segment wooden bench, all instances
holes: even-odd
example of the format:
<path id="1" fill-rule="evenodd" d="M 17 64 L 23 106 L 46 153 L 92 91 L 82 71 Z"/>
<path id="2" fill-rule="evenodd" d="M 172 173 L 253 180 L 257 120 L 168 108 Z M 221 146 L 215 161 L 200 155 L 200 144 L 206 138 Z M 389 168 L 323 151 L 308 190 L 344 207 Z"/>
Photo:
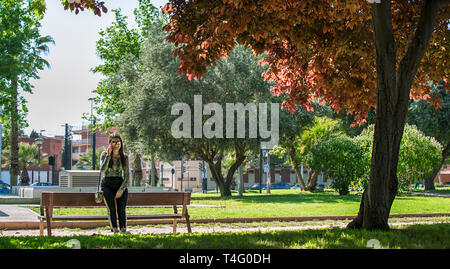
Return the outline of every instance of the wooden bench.
<path id="1" fill-rule="evenodd" d="M 89 192 L 43 192 L 40 205 L 40 216 L 38 217 L 40 221 L 40 235 L 44 235 L 44 229 L 45 223 L 47 228 L 47 235 L 51 237 L 52 221 L 77 220 L 108 220 L 108 215 L 96 216 L 53 216 L 53 208 L 58 207 L 106 207 L 104 203 L 96 203 L 94 197 L 95 193 Z M 138 193 L 129 193 L 128 196 L 127 206 L 173 206 L 174 214 L 133 215 L 127 215 L 127 220 L 134 219 L 173 219 L 173 233 L 176 233 L 177 221 L 183 219 L 186 221 L 188 232 L 191 233 L 191 229 L 187 207 L 190 203 L 190 198 L 191 194 L 187 192 L 155 192 L 149 193 L 142 192 Z M 182 206 L 182 212 L 178 214 L 177 206 Z"/>

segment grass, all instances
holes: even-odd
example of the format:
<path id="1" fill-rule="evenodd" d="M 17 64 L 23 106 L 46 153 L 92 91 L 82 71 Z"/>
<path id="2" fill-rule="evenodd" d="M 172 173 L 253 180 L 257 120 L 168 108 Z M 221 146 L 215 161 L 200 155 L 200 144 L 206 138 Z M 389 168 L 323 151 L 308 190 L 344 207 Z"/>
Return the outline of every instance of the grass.
<path id="1" fill-rule="evenodd" d="M 402 226 L 386 231 L 347 230 L 340 228 L 334 228 L 307 230 L 264 232 L 205 233 L 181 234 L 162 234 L 158 235 L 146 234 L 128 234 L 111 236 L 99 235 L 64 237 L 0 237 L 0 249 L 53 249 L 68 248 L 67 242 L 72 239 L 78 239 L 81 249 L 124 249 L 128 248 L 137 249 L 360 249 L 367 248 L 367 242 L 372 239 L 380 241 L 380 248 L 387 249 L 423 249 L 450 248 L 450 224 L 434 224 L 432 225 L 422 225 Z"/>
<path id="2" fill-rule="evenodd" d="M 448 217 L 438 217 L 433 220 L 442 223 L 420 224 L 405 226 L 392 225 L 390 231 L 349 230 L 337 227 L 314 229 L 301 229 L 293 231 L 261 231 L 253 232 L 245 231 L 231 232 L 160 234 L 142 234 L 108 235 L 97 234 L 86 236 L 55 237 L 37 236 L 0 236 L 0 249 L 53 249 L 68 248 L 67 242 L 72 239 L 78 239 L 82 249 L 123 249 L 127 248 L 136 249 L 350 249 L 367 248 L 367 242 L 372 239 L 378 240 L 382 249 L 446 249 L 450 247 L 450 226 Z M 216 192 L 192 194 L 190 211 L 191 219 L 202 218 L 263 217 L 290 216 L 356 215 L 360 204 L 361 196 L 355 194 L 343 196 L 329 190 L 321 193 L 303 192 L 296 190 L 272 190 L 271 194 L 248 191 L 240 198 L 234 191 L 233 196 L 222 198 Z M 450 212 L 449 198 L 420 196 L 403 194 L 397 196 L 392 207 L 391 214 Z M 295 224 L 304 227 L 331 224 L 326 221 L 300 222 L 283 222 L 232 224 L 238 228 L 258 227 L 263 230 L 268 227 L 287 227 Z M 55 215 L 95 215 L 106 214 L 106 207 L 97 208 L 55 208 Z M 171 208 L 128 207 L 127 214 L 169 213 Z M 390 223 L 404 224 L 405 219 L 390 219 Z M 418 219 L 411 218 L 410 222 L 417 223 Z M 230 224 L 215 224 L 216 227 Z M 31 208 L 37 212 L 39 208 Z M 206 226 L 212 224 L 197 224 Z"/>
<path id="3" fill-rule="evenodd" d="M 413 192 L 424 193 L 429 193 L 427 192 L 433 193 L 437 193 L 450 194 L 450 186 L 435 186 L 435 190 L 425 190 L 424 187 L 420 188 L 417 188 L 413 189 Z"/>
<path id="4" fill-rule="evenodd" d="M 317 193 L 295 190 L 272 190 L 272 194 L 268 194 L 264 191 L 260 195 L 259 191 L 248 191 L 240 198 L 234 191 L 233 196 L 223 198 L 214 191 L 206 194 L 198 193 L 193 193 L 191 200 L 192 206 L 189 207 L 189 213 L 192 219 L 207 218 L 232 218 L 255 217 L 266 217 L 311 216 L 348 215 L 356 215 L 360 206 L 361 196 L 357 195 L 350 195 L 340 196 L 335 192 L 329 190 L 325 192 Z M 450 204 L 448 198 L 419 196 L 401 194 L 395 198 L 390 214 L 425 213 L 446 213 L 450 212 Z M 98 208 L 55 208 L 54 215 L 98 215 L 107 214 L 106 208 L 100 207 Z M 129 207 L 126 214 L 137 214 L 170 213 L 173 209 L 167 208 Z M 39 208 L 30 208 L 38 213 Z M 195 205 L 203 205 L 207 207 L 195 207 Z"/>

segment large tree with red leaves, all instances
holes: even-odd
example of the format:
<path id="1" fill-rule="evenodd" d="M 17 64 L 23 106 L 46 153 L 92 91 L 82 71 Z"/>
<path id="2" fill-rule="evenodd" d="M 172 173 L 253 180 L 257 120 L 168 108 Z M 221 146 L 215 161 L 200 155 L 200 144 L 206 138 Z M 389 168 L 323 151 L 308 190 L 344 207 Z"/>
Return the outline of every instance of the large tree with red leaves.
<path id="1" fill-rule="evenodd" d="M 449 68 L 447 56 L 450 35 L 448 28 L 449 15 L 448 0 L 384 1 L 370 5 L 367 1 L 355 0 L 340 1 L 334 0 L 292 1 L 278 0 L 171 0 L 163 9 L 170 17 L 170 23 L 164 28 L 171 33 L 167 39 L 179 47 L 173 53 L 181 58 L 179 71 L 193 78 L 204 76 L 207 66 L 215 64 L 217 60 L 227 55 L 237 43 L 251 47 L 257 55 L 267 51 L 268 55 L 260 64 L 269 64 L 269 69 L 264 75 L 266 79 L 276 82 L 272 89 L 275 94 L 287 93 L 290 97 L 282 104 L 293 111 L 297 103 L 309 108 L 312 101 L 317 100 L 328 103 L 337 111 L 344 110 L 355 115 L 356 123 L 363 122 L 370 108 L 376 108 L 376 123 L 369 185 L 363 195 L 358 217 L 349 224 L 348 228 L 388 229 L 388 218 L 391 206 L 397 192 L 398 180 L 396 175 L 399 148 L 410 98 L 429 98 L 439 107 L 439 99 L 429 95 L 430 89 L 427 83 L 448 77 Z"/>

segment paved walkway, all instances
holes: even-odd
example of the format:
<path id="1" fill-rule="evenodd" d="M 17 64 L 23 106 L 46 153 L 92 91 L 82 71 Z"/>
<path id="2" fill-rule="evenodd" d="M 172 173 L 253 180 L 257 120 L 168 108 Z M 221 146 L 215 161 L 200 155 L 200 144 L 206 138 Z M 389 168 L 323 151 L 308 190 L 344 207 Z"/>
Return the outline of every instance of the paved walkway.
<path id="1" fill-rule="evenodd" d="M 20 204 L 0 204 L 0 223 L 3 222 L 38 222 L 38 214 L 32 210 L 22 206 L 28 206 L 39 207 L 39 205 L 32 204 L 28 205 Z M 190 207 L 220 207 L 222 206 L 210 205 L 190 205 Z"/>
<path id="2" fill-rule="evenodd" d="M 0 222 L 38 222 L 38 218 L 36 217 L 39 215 L 30 209 L 26 208 L 16 205 L 0 205 Z"/>
<path id="3" fill-rule="evenodd" d="M 437 197 L 450 198 L 450 194 L 442 193 L 436 193 L 430 192 L 424 193 L 414 192 L 409 195 L 422 196 L 428 196 Z"/>
<path id="4" fill-rule="evenodd" d="M 192 225 L 192 232 L 195 233 L 238 232 L 263 232 L 287 230 L 296 231 L 294 230 L 314 229 L 337 228 L 345 228 L 349 221 L 347 220 L 335 220 L 331 221 L 319 221 L 297 222 L 277 222 L 270 225 L 252 224 L 241 224 L 237 223 L 229 224 Z M 108 227 L 101 227 L 89 229 L 60 229 L 62 228 L 52 229 L 52 236 L 64 236 L 68 237 L 75 236 L 88 236 L 99 235 L 114 236 L 115 234 L 110 231 Z M 139 234 L 143 235 L 148 234 L 154 235 L 161 234 L 172 234 L 172 225 L 147 225 L 145 226 L 131 226 L 126 229 L 131 234 Z M 392 221 L 388 224 L 392 227 L 397 227 L 401 225 L 434 224 L 443 223 L 450 224 L 449 220 L 429 219 L 425 218 L 421 220 L 413 218 Z M 21 229 L 19 230 L 6 230 L 0 231 L 0 236 L 39 236 L 39 229 Z M 186 225 L 179 223 L 177 233 L 187 233 Z"/>

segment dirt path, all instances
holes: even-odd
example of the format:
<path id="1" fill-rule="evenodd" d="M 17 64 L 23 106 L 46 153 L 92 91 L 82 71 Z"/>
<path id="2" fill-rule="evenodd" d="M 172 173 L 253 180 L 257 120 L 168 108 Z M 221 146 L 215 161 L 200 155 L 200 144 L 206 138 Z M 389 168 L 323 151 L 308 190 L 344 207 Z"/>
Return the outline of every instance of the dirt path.
<path id="1" fill-rule="evenodd" d="M 266 231 L 289 230 L 317 229 L 330 228 L 345 228 L 349 221 L 307 221 L 305 222 L 266 222 L 223 224 L 192 224 L 192 232 L 197 233 L 233 232 L 240 232 L 245 231 L 249 232 Z M 90 229 L 79 229 L 57 228 L 52 230 L 53 236 L 77 236 L 82 235 L 86 236 L 97 235 L 115 235 L 106 227 Z M 450 217 L 435 218 L 413 218 L 391 219 L 390 224 L 393 228 L 406 225 L 425 224 L 450 223 Z M 134 226 L 128 227 L 128 231 L 132 234 L 172 234 L 172 225 L 147 225 L 145 226 Z M 39 236 L 39 229 L 32 229 L 30 230 L 24 229 L 22 230 L 4 230 L 0 231 L 0 236 Z M 177 231 L 180 233 L 188 233 L 185 224 L 179 224 Z"/>

